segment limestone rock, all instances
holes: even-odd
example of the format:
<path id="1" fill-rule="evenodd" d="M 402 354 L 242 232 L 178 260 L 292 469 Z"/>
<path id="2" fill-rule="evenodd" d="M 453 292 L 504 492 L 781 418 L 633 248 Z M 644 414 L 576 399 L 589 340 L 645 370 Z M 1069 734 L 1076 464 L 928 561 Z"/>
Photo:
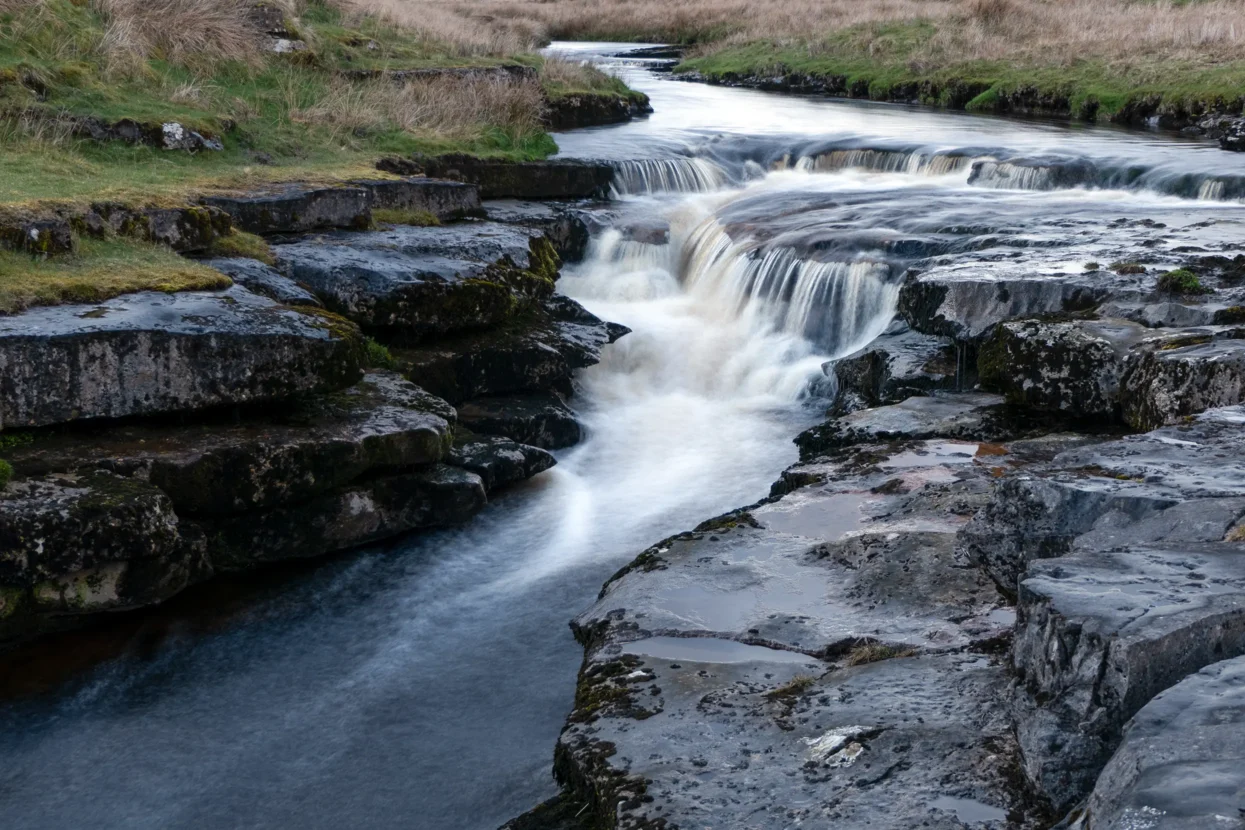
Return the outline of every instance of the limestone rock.
<path id="1" fill-rule="evenodd" d="M 579 442 L 582 436 L 582 430 L 574 414 L 555 393 L 525 393 L 527 394 L 472 399 L 458 406 L 459 420 L 474 431 L 490 435 L 501 435 L 522 443 L 545 449 L 557 449 L 571 446 Z"/>
<path id="2" fill-rule="evenodd" d="M 464 434 L 456 438 L 453 448 L 446 459 L 447 463 L 480 476 L 487 493 L 491 493 L 510 484 L 530 478 L 553 467 L 557 460 L 545 450 L 498 436 Z"/>
<path id="3" fill-rule="evenodd" d="M 835 414 L 845 414 L 860 409 L 898 403 L 910 397 L 929 394 L 933 391 L 955 389 L 961 382 L 965 367 L 958 366 L 956 348 L 939 338 L 914 332 L 901 321 L 897 321 L 887 331 L 861 350 L 833 362 L 830 366 L 836 381 Z"/>
<path id="4" fill-rule="evenodd" d="M 348 322 L 288 308 L 236 287 L 223 292 L 141 293 L 127 295 L 93 306 L 42 307 L 0 320 L 0 424 L 5 428 L 45 425 L 80 419 L 127 417 L 279 399 L 298 394 L 337 390 L 353 384 L 360 376 L 361 339 L 356 328 Z"/>
<path id="5" fill-rule="evenodd" d="M 237 284 L 244 286 L 253 293 L 268 297 L 284 305 L 322 307 L 322 303 L 313 293 L 269 266 L 256 260 L 245 258 L 221 258 L 208 260 L 204 263 L 228 275 Z"/>
<path id="6" fill-rule="evenodd" d="M 527 162 L 512 162 L 478 158 L 461 154 L 449 154 L 434 157 L 418 156 L 408 159 L 385 159 L 378 163 L 378 169 L 402 175 L 425 175 L 437 178 L 455 179 L 478 185 L 482 199 L 576 200 L 581 199 L 597 199 L 606 197 L 614 175 L 613 168 L 607 163 L 564 159 Z"/>

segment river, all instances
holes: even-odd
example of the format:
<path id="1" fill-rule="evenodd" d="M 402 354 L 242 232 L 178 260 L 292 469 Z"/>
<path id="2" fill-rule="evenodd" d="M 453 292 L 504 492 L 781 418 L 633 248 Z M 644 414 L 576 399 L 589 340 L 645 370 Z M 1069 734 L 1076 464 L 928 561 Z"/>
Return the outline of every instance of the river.
<path id="1" fill-rule="evenodd" d="M 158 629 L 125 627 L 100 659 L 0 703 L 0 824 L 6 828 L 404 828 L 418 830 L 490 830 L 555 792 L 549 773 L 554 742 L 571 703 L 581 653 L 566 626 L 610 574 L 656 540 L 759 497 L 796 454 L 790 438 L 816 418 L 828 385 L 820 366 L 881 334 L 894 314 L 899 280 L 909 267 L 963 269 L 986 277 L 1010 269 L 1055 276 L 1140 251 L 1161 257 L 1180 244 L 1212 249 L 1240 235 L 1245 161 L 1201 142 L 1164 135 L 940 113 L 911 107 L 803 98 L 678 82 L 637 60 L 605 59 L 654 101 L 649 119 L 557 136 L 565 156 L 610 158 L 619 164 L 619 200 L 605 213 L 586 262 L 566 269 L 561 290 L 634 332 L 610 348 L 603 363 L 583 373 L 576 401 L 589 435 L 550 471 L 498 500 L 468 526 L 338 557 L 251 588 L 225 615 L 177 609 Z M 622 50 L 602 44 L 558 44 L 559 51 L 598 56 Z M 47 670 L 29 659 L 3 671 Z M 1158 222 L 1172 231 L 1151 245 Z"/>

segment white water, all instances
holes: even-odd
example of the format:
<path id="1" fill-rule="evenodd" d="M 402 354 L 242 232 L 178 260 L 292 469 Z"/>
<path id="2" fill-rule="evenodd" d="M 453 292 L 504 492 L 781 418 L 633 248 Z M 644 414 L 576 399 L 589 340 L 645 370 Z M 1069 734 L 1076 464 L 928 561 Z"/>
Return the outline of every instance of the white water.
<path id="1" fill-rule="evenodd" d="M 1217 251 L 1245 230 L 1241 206 L 1174 198 L 1187 190 L 1211 200 L 1227 195 L 1210 175 L 1245 175 L 1245 161 L 1200 146 L 1135 135 L 1078 131 L 893 108 L 787 98 L 641 76 L 636 84 L 653 94 L 657 113 L 651 120 L 559 137 L 569 155 L 614 157 L 625 172 L 615 227 L 597 236 L 590 259 L 566 273 L 560 286 L 600 315 L 634 329 L 581 377 L 577 405 L 589 430 L 585 443 L 560 455 L 558 467 L 496 502 L 466 528 L 407 540 L 321 564 L 216 617 L 183 611 L 167 629 L 138 629 L 120 654 L 47 694 L 0 707 L 0 825 L 24 828 L 413 828 L 417 830 L 490 830 L 554 792 L 549 773 L 553 744 L 571 703 L 581 653 L 564 628 L 612 572 L 658 539 L 760 497 L 796 453 L 790 439 L 818 413 L 808 391 L 822 379 L 821 362 L 870 340 L 890 316 L 903 267 L 926 257 L 923 266 L 1057 275 L 1138 252 L 1159 257 L 1188 237 Z M 1156 185 L 1145 192 L 1117 190 L 1025 191 L 1017 180 L 998 189 L 970 185 L 967 161 L 1007 157 L 998 147 L 1032 155 L 1050 152 L 1138 161 Z M 928 147 L 893 150 L 916 134 Z M 1162 231 L 1133 220 L 1163 220 Z"/>

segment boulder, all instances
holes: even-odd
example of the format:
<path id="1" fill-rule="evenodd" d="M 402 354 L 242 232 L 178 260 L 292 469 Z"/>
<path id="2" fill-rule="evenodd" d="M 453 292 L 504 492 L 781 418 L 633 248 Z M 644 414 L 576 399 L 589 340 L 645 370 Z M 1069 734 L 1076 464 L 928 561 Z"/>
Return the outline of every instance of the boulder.
<path id="1" fill-rule="evenodd" d="M 418 175 L 459 180 L 479 186 L 482 199 L 576 200 L 606 198 L 614 176 L 614 169 L 607 163 L 566 159 L 526 162 L 511 162 L 494 159 L 484 159 L 462 154 L 448 154 L 439 156 L 417 156 L 410 158 L 383 159 L 376 165 L 380 170 L 404 176 Z"/>
<path id="2" fill-rule="evenodd" d="M 1121 744 L 1096 783 L 1078 826 L 1088 830 L 1115 830 L 1143 826 L 1157 830 L 1187 830 L 1204 827 L 1229 827 L 1241 821 L 1245 788 L 1245 721 L 1240 717 L 1245 708 L 1245 657 L 1215 663 L 1156 696 L 1134 716 L 1125 728 Z"/>
<path id="3" fill-rule="evenodd" d="M 332 310 L 342 314 L 390 342 L 410 343 L 455 332 L 496 326 L 531 304 L 552 294 L 559 262 L 549 243 L 533 231 L 497 223 L 476 222 L 444 227 L 402 227 L 362 234 L 338 233 L 309 238 L 276 248 L 282 271 L 314 292 Z"/>
<path id="4" fill-rule="evenodd" d="M 97 431 L 46 436 L 6 454 L 22 476 L 103 469 L 148 481 L 169 498 L 180 516 L 236 514 L 301 501 L 326 493 L 364 476 L 437 463 L 450 451 L 453 409 L 392 372 L 372 372 L 348 390 L 303 401 L 283 412 L 269 411 L 238 424 L 120 425 Z"/>
<path id="5" fill-rule="evenodd" d="M 361 375 L 362 340 L 354 324 L 319 311 L 293 309 L 235 287 L 223 292 L 143 293 L 125 295 L 94 306 L 63 306 L 38 308 L 0 319 L 0 426 L 6 429 L 53 424 L 74 420 L 156 414 L 280 399 L 300 394 L 338 390 L 355 383 Z"/>
<path id="6" fill-rule="evenodd" d="M 222 210 L 230 216 L 235 227 L 255 234 L 296 233 L 326 228 L 344 228 L 365 229 L 371 224 L 371 193 L 366 187 L 351 185 L 318 186 L 291 184 L 267 192 L 236 195 L 212 195 L 203 198 L 204 204 Z"/>
<path id="7" fill-rule="evenodd" d="M 574 445 L 582 439 L 582 429 L 574 414 L 556 393 L 549 392 L 537 392 L 524 394 L 471 399 L 458 407 L 459 418 L 464 425 L 479 433 L 504 436 L 515 441 L 544 449 L 558 449 Z"/>
<path id="8" fill-rule="evenodd" d="M 1044 464 L 1030 466 L 1001 480 L 989 502 L 959 535 L 964 556 L 981 563 L 1005 591 L 1015 591 L 1021 575 L 1032 560 L 1063 556 L 1079 545 L 1088 549 L 1122 549 L 1134 545 L 1151 546 L 1221 541 L 1245 508 L 1245 465 L 1237 448 L 1245 413 L 1238 407 L 1207 412 L 1190 422 L 1144 434 L 1070 449 Z"/>

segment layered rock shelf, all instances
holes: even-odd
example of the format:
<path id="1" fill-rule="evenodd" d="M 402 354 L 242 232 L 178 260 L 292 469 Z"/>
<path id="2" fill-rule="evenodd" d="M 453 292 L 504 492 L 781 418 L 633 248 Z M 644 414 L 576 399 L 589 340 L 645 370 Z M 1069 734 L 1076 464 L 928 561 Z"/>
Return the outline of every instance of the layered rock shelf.
<path id="1" fill-rule="evenodd" d="M 15 475 L 0 492 L 0 640 L 81 624 L 92 615 L 153 605 L 219 573 L 245 571 L 273 562 L 320 556 L 415 531 L 461 523 L 483 508 L 495 491 L 548 470 L 556 460 L 546 449 L 573 445 L 581 436 L 571 401 L 573 371 L 591 365 L 627 329 L 604 322 L 556 291 L 561 251 L 572 255 L 587 231 L 573 209 L 518 201 L 498 205 L 498 221 L 486 221 L 477 186 L 447 180 L 403 179 L 321 188 L 292 186 L 270 193 L 211 198 L 204 211 L 220 235 L 238 228 L 269 235 L 274 265 L 240 257 L 205 260 L 235 280 L 226 291 L 126 294 L 98 304 L 36 308 L 0 319 L 0 435 Z M 444 227 L 374 226 L 372 209 L 445 219 Z"/>

